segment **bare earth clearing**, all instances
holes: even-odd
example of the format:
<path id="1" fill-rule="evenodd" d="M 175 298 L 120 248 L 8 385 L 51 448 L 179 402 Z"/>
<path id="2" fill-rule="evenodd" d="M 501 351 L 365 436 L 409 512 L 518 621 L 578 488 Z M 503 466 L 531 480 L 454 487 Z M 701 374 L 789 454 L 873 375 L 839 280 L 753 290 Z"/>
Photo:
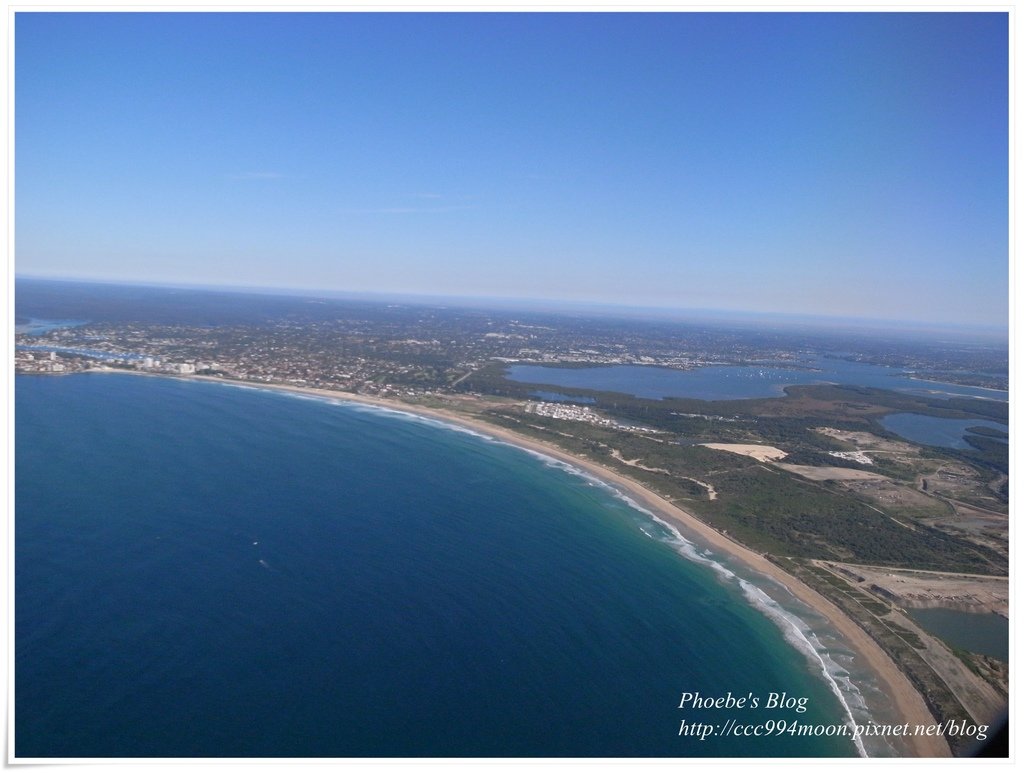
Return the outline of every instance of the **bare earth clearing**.
<path id="1" fill-rule="evenodd" d="M 883 481 L 889 480 L 883 475 L 858 469 L 839 467 L 828 467 L 800 465 L 777 463 L 776 466 L 811 480 L 819 481 L 832 480 L 843 481 L 860 480 Z"/>
<path id="2" fill-rule="evenodd" d="M 829 562 L 830 567 L 842 570 L 848 579 L 853 578 L 858 584 L 867 585 L 869 590 L 906 608 L 921 608 L 942 607 L 971 612 L 991 612 L 1008 618 L 1009 591 L 1008 578 L 877 567 Z"/>
<path id="3" fill-rule="evenodd" d="M 786 457 L 787 453 L 773 446 L 752 444 L 720 443 L 704 443 L 700 445 L 710 448 L 725 451 L 751 457 L 759 461 L 771 461 L 781 459 Z"/>

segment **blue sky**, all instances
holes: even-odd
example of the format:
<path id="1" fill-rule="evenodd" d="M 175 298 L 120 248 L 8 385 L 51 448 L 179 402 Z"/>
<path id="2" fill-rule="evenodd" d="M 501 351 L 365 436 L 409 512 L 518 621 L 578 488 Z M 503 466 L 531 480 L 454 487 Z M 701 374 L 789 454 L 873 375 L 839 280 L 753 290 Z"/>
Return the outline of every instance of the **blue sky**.
<path id="1" fill-rule="evenodd" d="M 1008 31 L 1006 14 L 692 14 L 486 14 L 18 13 L 16 17 L 16 271 L 21 275 L 450 295 L 561 299 L 645 306 L 786 312 L 1006 326 L 1008 310 Z"/>

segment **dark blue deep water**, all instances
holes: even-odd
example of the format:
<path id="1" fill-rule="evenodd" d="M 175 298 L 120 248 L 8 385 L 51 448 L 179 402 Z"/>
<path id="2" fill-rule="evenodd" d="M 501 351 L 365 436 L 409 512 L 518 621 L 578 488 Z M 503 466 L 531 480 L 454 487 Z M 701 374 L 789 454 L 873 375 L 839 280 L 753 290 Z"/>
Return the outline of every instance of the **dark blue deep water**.
<path id="1" fill-rule="evenodd" d="M 745 599 L 739 584 L 681 556 L 665 530 L 603 487 L 520 450 L 409 416 L 209 383 L 100 374 L 16 378 L 15 752 L 19 757 L 208 756 L 775 756 L 856 754 L 851 742 L 827 737 L 679 738 L 679 722 L 781 719 L 833 724 L 843 722 L 842 705 L 807 657 L 785 641 L 779 627 Z M 714 695 L 780 692 L 807 698 L 808 710 L 679 711 L 682 691 Z"/>

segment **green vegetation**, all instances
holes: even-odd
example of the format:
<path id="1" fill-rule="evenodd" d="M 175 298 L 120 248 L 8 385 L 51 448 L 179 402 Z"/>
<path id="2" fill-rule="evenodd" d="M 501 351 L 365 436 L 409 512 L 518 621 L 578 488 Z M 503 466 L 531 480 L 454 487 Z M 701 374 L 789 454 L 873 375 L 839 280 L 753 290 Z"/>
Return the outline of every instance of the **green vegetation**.
<path id="1" fill-rule="evenodd" d="M 756 467 L 716 476 L 715 483 L 719 499 L 700 508 L 715 525 L 726 528 L 743 542 L 775 554 L 931 569 L 947 569 L 956 565 L 955 571 L 984 572 L 992 566 L 991 562 L 967 544 L 935 530 L 898 521 L 850 497 L 836 494 L 822 487 L 764 467 Z"/>
<path id="2" fill-rule="evenodd" d="M 947 642 L 945 642 L 950 651 L 959 659 L 975 674 L 980 677 L 985 678 L 976 661 L 972 653 L 967 650 Z"/>
<path id="3" fill-rule="evenodd" d="M 917 634 L 891 621 L 888 621 L 889 628 L 895 632 L 903 639 L 916 649 L 921 650 L 925 649 L 925 645 Z"/>
<path id="4" fill-rule="evenodd" d="M 1002 463 L 1003 458 L 1008 456 L 1008 448 L 1007 443 L 994 438 L 968 434 L 964 437 L 967 442 L 980 452 L 985 460 L 995 466 L 1003 472 L 1008 472 L 1008 462 L 1006 467 Z"/>
<path id="5" fill-rule="evenodd" d="M 1005 439 L 1009 438 L 1008 432 L 985 426 L 975 426 L 973 427 L 968 427 L 966 431 L 969 433 L 991 437 Z"/>
<path id="6" fill-rule="evenodd" d="M 674 398 L 655 400 L 611 392 L 512 382 L 505 378 L 506 363 L 492 362 L 471 375 L 459 386 L 475 392 L 525 400 L 538 389 L 589 398 L 593 409 L 620 422 L 662 430 L 654 438 L 587 425 L 531 417 L 532 433 L 627 474 L 680 503 L 712 525 L 762 552 L 952 571 L 1003 573 L 1007 560 L 989 548 L 977 545 L 950 528 L 946 532 L 922 523 L 922 519 L 949 515 L 949 504 L 934 498 L 929 506 L 920 497 L 901 497 L 887 492 L 856 492 L 837 484 L 808 481 L 772 466 L 695 445 L 703 442 L 765 444 L 787 452 L 786 464 L 866 470 L 916 490 L 920 476 L 932 473 L 941 462 L 964 463 L 977 472 L 979 482 L 996 484 L 965 497 L 993 508 L 1007 501 L 1008 447 L 989 431 L 970 438 L 972 449 L 949 449 L 917 446 L 886 430 L 878 420 L 894 411 L 948 418 L 970 418 L 1006 421 L 1009 405 L 997 401 L 962 398 L 947 399 L 906 394 L 876 388 L 824 385 L 787 387 L 785 397 L 721 401 Z M 829 453 L 853 450 L 852 446 L 815 430 L 824 426 L 846 431 L 866 432 L 916 452 L 871 454 L 871 467 Z M 685 479 L 697 479 L 715 487 L 719 497 L 712 503 L 703 487 Z M 651 472 L 613 459 L 613 448 L 622 458 L 665 473 Z M 503 419 L 520 430 L 520 414 L 511 410 Z"/>
<path id="7" fill-rule="evenodd" d="M 489 409 L 487 419 L 599 462 L 638 481 L 754 549 L 769 554 L 946 571 L 1001 574 L 1006 572 L 1006 559 L 994 550 L 905 517 L 901 512 L 881 510 L 833 484 L 810 481 L 739 455 L 695 445 L 679 445 L 666 436 L 645 436 L 578 422 L 567 422 L 508 409 Z M 718 496 L 711 501 L 705 488 L 694 480 L 713 486 Z M 621 461 L 638 459 L 645 469 Z"/>

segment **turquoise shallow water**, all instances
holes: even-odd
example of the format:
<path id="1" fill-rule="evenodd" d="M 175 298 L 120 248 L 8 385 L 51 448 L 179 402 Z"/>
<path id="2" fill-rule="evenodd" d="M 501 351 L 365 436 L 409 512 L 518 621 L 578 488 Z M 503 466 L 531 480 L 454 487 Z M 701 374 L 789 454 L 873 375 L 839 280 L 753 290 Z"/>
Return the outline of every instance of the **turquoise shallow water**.
<path id="1" fill-rule="evenodd" d="M 766 738 L 679 737 L 680 722 L 795 720 L 836 725 L 845 717 L 843 706 L 808 656 L 787 642 L 779 626 L 750 603 L 750 593 L 727 570 L 683 559 L 673 535 L 601 485 L 515 448 L 409 416 L 216 384 L 116 375 L 16 378 L 15 752 L 19 756 L 817 756 L 857 754 L 846 739 L 781 736 Z M 677 708 L 683 691 L 712 696 L 781 693 L 806 698 L 807 712 L 776 709 L 682 711 Z"/>

